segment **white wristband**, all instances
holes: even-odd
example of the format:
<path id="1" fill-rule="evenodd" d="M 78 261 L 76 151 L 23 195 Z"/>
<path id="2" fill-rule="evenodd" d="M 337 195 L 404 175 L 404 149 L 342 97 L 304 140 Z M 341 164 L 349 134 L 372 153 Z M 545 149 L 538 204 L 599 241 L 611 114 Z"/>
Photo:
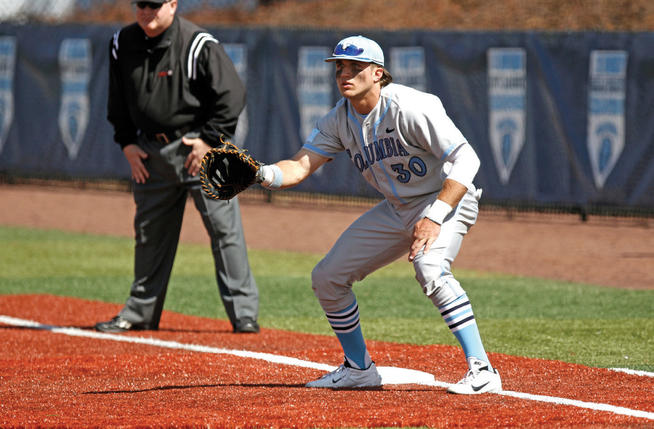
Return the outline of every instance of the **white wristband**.
<path id="1" fill-rule="evenodd" d="M 437 199 L 427 212 L 425 217 L 442 226 L 442 224 L 446 216 L 451 212 L 453 208 L 448 204 L 442 200 Z"/>
<path id="2" fill-rule="evenodd" d="M 281 187 L 283 180 L 283 174 L 281 169 L 276 165 L 265 165 L 261 167 L 261 171 L 263 179 L 261 185 L 269 189 L 278 189 Z"/>

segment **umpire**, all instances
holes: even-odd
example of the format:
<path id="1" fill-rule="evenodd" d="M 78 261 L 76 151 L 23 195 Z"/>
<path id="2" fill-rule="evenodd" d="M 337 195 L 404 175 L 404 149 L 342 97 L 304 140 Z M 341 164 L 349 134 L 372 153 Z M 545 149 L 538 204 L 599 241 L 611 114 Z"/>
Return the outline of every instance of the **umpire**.
<path id="1" fill-rule="evenodd" d="M 114 35 L 110 45 L 108 119 L 114 127 L 114 139 L 120 146 L 131 168 L 136 206 L 134 279 L 126 305 L 111 321 L 96 323 L 95 329 L 105 332 L 123 332 L 132 329 L 158 329 L 168 284 L 178 244 L 184 210 L 189 191 L 209 233 L 219 292 L 235 333 L 258 333 L 258 290 L 249 265 L 242 227 L 238 200 L 227 202 L 207 199 L 201 191 L 198 174 L 202 158 L 211 147 L 220 144 L 220 135 L 233 136 L 238 117 L 245 104 L 245 89 L 224 49 L 212 35 L 194 24 L 176 15 L 177 0 L 132 1 L 137 22 L 121 29 Z"/>

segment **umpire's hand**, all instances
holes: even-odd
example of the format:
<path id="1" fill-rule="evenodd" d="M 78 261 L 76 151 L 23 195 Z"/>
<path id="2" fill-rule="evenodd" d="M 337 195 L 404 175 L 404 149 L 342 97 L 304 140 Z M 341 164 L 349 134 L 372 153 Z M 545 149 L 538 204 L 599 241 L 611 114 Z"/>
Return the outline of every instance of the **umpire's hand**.
<path id="1" fill-rule="evenodd" d="M 183 137 L 182 141 L 184 145 L 191 146 L 191 151 L 187 157 L 184 166 L 191 176 L 195 176 L 199 173 L 202 161 L 205 155 L 211 148 L 211 147 L 200 138 L 191 138 Z"/>
<path id="2" fill-rule="evenodd" d="M 149 177 L 149 173 L 144 165 L 143 160 L 147 158 L 148 154 L 141 149 L 137 144 L 129 144 L 124 147 L 123 150 L 124 155 L 130 165 L 132 176 L 136 183 L 145 183 Z"/>

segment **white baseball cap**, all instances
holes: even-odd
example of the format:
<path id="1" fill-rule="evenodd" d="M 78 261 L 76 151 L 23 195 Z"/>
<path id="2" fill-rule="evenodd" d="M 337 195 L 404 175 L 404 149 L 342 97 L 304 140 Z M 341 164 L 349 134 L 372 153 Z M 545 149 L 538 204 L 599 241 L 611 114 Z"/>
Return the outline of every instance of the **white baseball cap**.
<path id="1" fill-rule="evenodd" d="M 328 62 L 343 59 L 365 62 L 370 62 L 375 63 L 383 67 L 384 65 L 384 55 L 382 49 L 375 41 L 360 35 L 356 36 L 352 36 L 342 39 L 336 46 L 333 51 L 332 56 L 325 59 Z"/>

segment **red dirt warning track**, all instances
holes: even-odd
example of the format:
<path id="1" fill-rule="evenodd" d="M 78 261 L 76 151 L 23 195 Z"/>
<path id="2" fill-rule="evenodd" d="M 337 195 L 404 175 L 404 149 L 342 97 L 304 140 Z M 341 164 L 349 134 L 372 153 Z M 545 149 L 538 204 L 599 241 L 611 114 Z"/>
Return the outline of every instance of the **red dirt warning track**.
<path id="1" fill-rule="evenodd" d="M 0 427 L 298 427 L 361 427 L 386 426 L 476 427 L 652 427 L 654 379 L 566 363 L 494 354 L 490 357 L 503 374 L 504 390 L 572 399 L 648 412 L 651 418 L 638 417 L 497 395 L 466 397 L 447 394 L 443 388 L 420 385 L 389 385 L 377 390 L 339 391 L 308 389 L 303 384 L 320 375 L 321 371 L 229 355 L 196 352 L 92 338 L 76 337 L 39 329 L 24 328 L 0 323 L 0 334 L 3 346 L 0 352 Z M 160 330 L 122 334 L 213 347 L 270 353 L 333 365 L 337 365 L 342 357 L 336 338 L 265 329 L 258 335 L 232 335 L 228 322 L 165 312 Z M 95 321 L 113 316 L 119 309 L 118 305 L 63 297 L 35 295 L 0 296 L 0 315 L 36 321 L 43 324 L 74 327 L 90 331 Z M 416 369 L 434 374 L 437 381 L 456 382 L 465 370 L 460 348 L 439 345 L 421 346 L 370 341 L 370 351 L 378 365 Z"/>

